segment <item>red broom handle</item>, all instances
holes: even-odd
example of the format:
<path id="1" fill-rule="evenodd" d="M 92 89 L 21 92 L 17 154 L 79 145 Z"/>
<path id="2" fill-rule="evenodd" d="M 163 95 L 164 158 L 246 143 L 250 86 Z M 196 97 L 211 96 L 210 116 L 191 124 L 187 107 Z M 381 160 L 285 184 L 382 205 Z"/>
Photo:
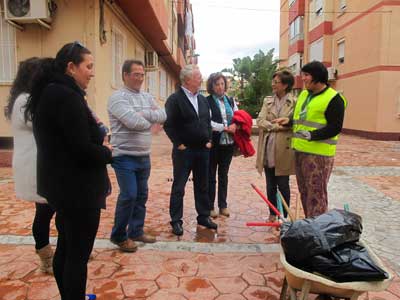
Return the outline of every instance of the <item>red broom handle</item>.
<path id="1" fill-rule="evenodd" d="M 251 185 L 253 188 L 261 197 L 267 204 L 276 214 L 279 217 L 281 217 L 281 215 L 279 211 L 277 209 L 266 197 L 254 184 L 251 184 Z"/>

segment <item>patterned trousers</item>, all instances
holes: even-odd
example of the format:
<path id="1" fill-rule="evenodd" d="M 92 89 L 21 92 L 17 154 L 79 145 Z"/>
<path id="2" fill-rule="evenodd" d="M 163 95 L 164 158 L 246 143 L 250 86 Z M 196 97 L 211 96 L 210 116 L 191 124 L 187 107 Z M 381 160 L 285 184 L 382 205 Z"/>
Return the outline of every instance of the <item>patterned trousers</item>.
<path id="1" fill-rule="evenodd" d="M 333 167 L 334 157 L 330 157 L 304 153 L 295 151 L 295 164 L 297 184 L 301 197 L 301 199 L 306 218 L 320 215 L 326 212 L 328 208 L 328 200 L 327 187 L 330 175 Z"/>

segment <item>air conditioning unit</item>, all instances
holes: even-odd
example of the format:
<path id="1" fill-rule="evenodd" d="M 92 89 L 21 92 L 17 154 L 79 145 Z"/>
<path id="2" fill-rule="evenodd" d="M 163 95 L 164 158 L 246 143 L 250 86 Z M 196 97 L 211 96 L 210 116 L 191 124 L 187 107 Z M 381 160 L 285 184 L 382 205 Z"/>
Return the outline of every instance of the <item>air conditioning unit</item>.
<path id="1" fill-rule="evenodd" d="M 158 56 L 156 52 L 154 51 L 146 51 L 145 58 L 145 66 L 146 68 L 151 69 L 158 68 Z"/>
<path id="2" fill-rule="evenodd" d="M 337 76 L 337 70 L 333 67 L 329 67 L 327 68 L 328 72 L 328 80 L 332 81 L 335 80 L 336 80 Z"/>
<path id="3" fill-rule="evenodd" d="M 14 21 L 20 23 L 35 23 L 39 20 L 47 22 L 51 22 L 51 8 L 53 8 L 55 4 L 50 0 L 4 0 L 4 4 L 5 18 L 7 20 Z"/>

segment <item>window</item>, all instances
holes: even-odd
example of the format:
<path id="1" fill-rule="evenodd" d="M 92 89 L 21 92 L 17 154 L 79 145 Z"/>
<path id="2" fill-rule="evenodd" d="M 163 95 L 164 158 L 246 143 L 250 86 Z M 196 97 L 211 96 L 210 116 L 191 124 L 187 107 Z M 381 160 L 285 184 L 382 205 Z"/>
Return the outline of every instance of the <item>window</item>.
<path id="1" fill-rule="evenodd" d="M 344 10 L 346 10 L 347 5 L 346 4 L 346 0 L 340 0 L 339 3 L 339 8 L 342 13 Z"/>
<path id="2" fill-rule="evenodd" d="M 300 16 L 299 15 L 290 25 L 290 32 L 289 36 L 290 40 L 290 43 L 292 43 L 298 40 L 303 39 L 303 18 Z"/>
<path id="3" fill-rule="evenodd" d="M 322 14 L 323 6 L 323 0 L 315 0 L 315 12 L 317 16 L 320 16 Z"/>
<path id="4" fill-rule="evenodd" d="M 167 75 L 167 97 L 172 94 L 172 86 L 171 77 L 168 73 Z"/>
<path id="5" fill-rule="evenodd" d="M 154 71 L 148 71 L 150 72 L 146 72 L 147 86 L 147 92 L 151 94 L 154 98 L 157 98 L 157 76 L 158 72 Z"/>
<path id="6" fill-rule="evenodd" d="M 346 41 L 342 40 L 340 41 L 339 41 L 337 45 L 338 45 L 338 60 L 339 64 L 340 64 L 344 63 L 345 59 L 345 42 Z"/>
<path id="7" fill-rule="evenodd" d="M 177 42 L 177 36 L 178 38 L 177 29 L 177 18 L 174 4 L 172 4 L 173 8 L 172 6 L 171 12 L 169 17 L 168 32 L 168 44 L 173 54 L 176 52 Z"/>
<path id="8" fill-rule="evenodd" d="M 309 60 L 310 62 L 314 60 L 322 62 L 323 58 L 323 40 L 322 38 L 312 43 L 310 46 Z"/>
<path id="9" fill-rule="evenodd" d="M 288 67 L 293 75 L 296 76 L 294 75 L 298 75 L 297 72 L 298 68 L 296 63 L 293 64 Z"/>
<path id="10" fill-rule="evenodd" d="M 123 85 L 122 77 L 122 66 L 125 59 L 125 37 L 118 29 L 114 28 L 112 30 L 112 68 L 113 72 L 112 77 L 112 82 L 114 86 L 115 87 L 117 88 Z"/>
<path id="11" fill-rule="evenodd" d="M 16 72 L 16 45 L 15 28 L 6 22 L 3 16 L 3 13 L 0 6 L 0 83 L 11 83 L 14 79 Z"/>
<path id="12" fill-rule="evenodd" d="M 164 100 L 167 98 L 167 75 L 165 70 L 164 69 L 160 69 L 159 73 L 160 79 L 160 98 Z"/>
<path id="13" fill-rule="evenodd" d="M 288 64 L 289 68 L 294 76 L 299 75 L 300 75 L 300 71 L 302 66 L 302 57 L 299 53 L 295 53 L 288 58 Z"/>
<path id="14" fill-rule="evenodd" d="M 138 45 L 136 45 L 135 50 L 135 59 L 142 61 L 144 64 L 145 60 L 145 52 L 144 48 Z"/>

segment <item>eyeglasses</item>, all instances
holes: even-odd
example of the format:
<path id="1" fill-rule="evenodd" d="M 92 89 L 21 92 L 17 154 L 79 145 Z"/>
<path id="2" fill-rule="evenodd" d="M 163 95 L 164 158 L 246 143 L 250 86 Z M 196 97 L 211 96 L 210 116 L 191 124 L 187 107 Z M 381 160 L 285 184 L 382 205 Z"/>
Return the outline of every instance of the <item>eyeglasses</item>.
<path id="1" fill-rule="evenodd" d="M 70 49 L 68 51 L 67 55 L 68 57 L 72 55 L 73 52 L 76 47 L 83 48 L 85 48 L 85 46 L 78 41 L 74 41 L 70 47 Z"/>
<path id="2" fill-rule="evenodd" d="M 139 78 L 144 78 L 145 74 L 143 73 L 139 73 L 133 72 L 128 74 L 132 74 L 134 77 Z"/>

